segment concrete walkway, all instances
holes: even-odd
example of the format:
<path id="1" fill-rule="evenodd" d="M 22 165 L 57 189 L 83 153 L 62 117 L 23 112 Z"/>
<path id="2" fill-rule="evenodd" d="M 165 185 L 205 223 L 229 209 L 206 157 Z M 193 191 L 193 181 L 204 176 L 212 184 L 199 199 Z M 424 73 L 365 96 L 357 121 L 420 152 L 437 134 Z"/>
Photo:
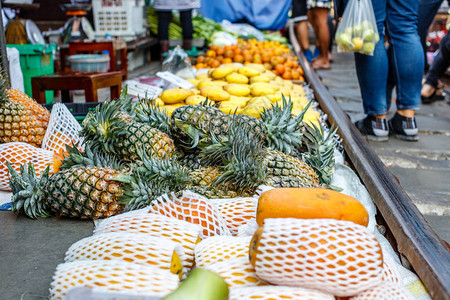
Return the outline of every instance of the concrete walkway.
<path id="1" fill-rule="evenodd" d="M 446 101 L 441 101 L 428 105 L 423 105 L 416 118 L 419 128 L 420 140 L 416 142 L 407 142 L 391 137 L 388 142 L 369 142 L 385 164 L 398 179 L 405 190 L 415 204 L 442 239 L 450 242 L 450 129 L 450 102 Z M 318 74 L 342 108 L 350 117 L 354 121 L 365 117 L 363 110 L 362 101 L 352 53 L 338 53 L 334 52 L 331 70 L 319 70 Z M 390 118 L 395 112 L 395 102 L 389 114 Z"/>

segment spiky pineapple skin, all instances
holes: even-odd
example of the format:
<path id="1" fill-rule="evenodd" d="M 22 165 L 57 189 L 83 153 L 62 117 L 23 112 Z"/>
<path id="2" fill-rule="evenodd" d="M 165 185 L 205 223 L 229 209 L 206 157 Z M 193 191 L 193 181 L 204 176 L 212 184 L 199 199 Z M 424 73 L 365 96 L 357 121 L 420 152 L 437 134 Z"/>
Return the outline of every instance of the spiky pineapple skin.
<path id="1" fill-rule="evenodd" d="M 266 184 L 276 187 L 319 187 L 319 180 L 318 176 L 310 166 L 309 166 L 300 159 L 284 153 L 280 151 L 271 149 L 266 149 L 266 156 L 264 157 L 263 164 L 267 175 Z"/>
<path id="2" fill-rule="evenodd" d="M 126 161 L 134 161 L 139 160 L 138 150 L 143 151 L 150 156 L 161 158 L 171 158 L 176 150 L 173 140 L 166 134 L 148 125 L 138 122 L 125 123 L 126 134 L 122 138 L 118 139 L 116 146 L 118 150 L 119 157 Z"/>
<path id="3" fill-rule="evenodd" d="M 8 97 L 11 101 L 22 104 L 30 110 L 36 118 L 38 125 L 46 130 L 50 117 L 50 112 L 43 106 L 37 103 L 34 99 L 30 97 L 26 94 L 18 90 L 14 89 L 8 89 L 7 92 Z"/>
<path id="4" fill-rule="evenodd" d="M 44 201 L 46 205 L 52 213 L 66 217 L 86 219 L 92 219 L 105 218 L 119 213 L 124 209 L 125 205 L 120 203 L 119 199 L 123 194 L 121 183 L 110 179 L 120 174 L 120 172 L 108 168 L 88 167 L 74 167 L 64 170 L 50 176 L 48 181 L 44 188 Z"/>
<path id="5" fill-rule="evenodd" d="M 23 142 L 28 143 L 37 147 L 40 147 L 46 130 L 38 124 L 31 111 L 29 110 L 22 104 L 10 101 L 5 101 L 0 107 L 0 143 L 17 142 Z"/>

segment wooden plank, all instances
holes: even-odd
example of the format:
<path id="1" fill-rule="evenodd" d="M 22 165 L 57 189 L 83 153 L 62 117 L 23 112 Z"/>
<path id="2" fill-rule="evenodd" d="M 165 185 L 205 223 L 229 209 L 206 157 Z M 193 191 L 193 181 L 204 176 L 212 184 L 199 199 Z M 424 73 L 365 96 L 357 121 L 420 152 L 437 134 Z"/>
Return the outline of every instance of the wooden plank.
<path id="1" fill-rule="evenodd" d="M 339 126 L 338 132 L 343 139 L 343 144 L 346 152 L 354 167 L 368 190 L 381 214 L 396 240 L 398 251 L 407 258 L 422 281 L 427 288 L 432 298 L 441 300 L 450 299 L 450 251 L 439 238 L 412 202 L 404 190 L 395 179 L 337 103 L 321 81 L 300 50 L 293 24 L 289 28 L 289 36 L 295 52 L 304 71 L 305 77 L 314 91 L 317 100 L 326 114 L 331 124 L 335 124 Z"/>

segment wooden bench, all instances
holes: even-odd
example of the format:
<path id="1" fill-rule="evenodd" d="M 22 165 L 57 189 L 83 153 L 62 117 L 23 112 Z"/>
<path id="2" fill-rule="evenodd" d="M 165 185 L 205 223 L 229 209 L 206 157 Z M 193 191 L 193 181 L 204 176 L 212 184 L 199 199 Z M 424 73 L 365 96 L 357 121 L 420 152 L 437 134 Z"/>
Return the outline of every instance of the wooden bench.
<path id="1" fill-rule="evenodd" d="M 119 97 L 121 89 L 122 78 L 122 74 L 119 70 L 115 72 L 97 73 L 62 72 L 60 72 L 48 75 L 31 77 L 33 98 L 39 103 L 46 103 L 45 98 L 45 90 L 61 90 L 62 102 L 72 102 L 69 93 L 70 90 L 84 90 L 85 92 L 86 102 L 98 102 L 98 98 L 97 89 L 109 87 L 111 92 L 111 99 L 115 99 Z"/>

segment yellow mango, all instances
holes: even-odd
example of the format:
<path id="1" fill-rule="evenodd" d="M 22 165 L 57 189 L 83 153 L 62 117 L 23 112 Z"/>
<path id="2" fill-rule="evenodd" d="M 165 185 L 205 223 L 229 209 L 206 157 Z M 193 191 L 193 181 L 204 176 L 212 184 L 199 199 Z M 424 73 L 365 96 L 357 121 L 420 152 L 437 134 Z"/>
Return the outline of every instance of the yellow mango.
<path id="1" fill-rule="evenodd" d="M 296 92 L 303 93 L 304 96 L 305 92 L 305 91 L 302 85 L 295 84 L 292 86 L 292 90 Z"/>
<path id="2" fill-rule="evenodd" d="M 227 81 L 221 80 L 214 80 L 211 82 L 215 84 L 215 85 L 223 87 L 229 84 Z"/>
<path id="3" fill-rule="evenodd" d="M 201 89 L 201 95 L 205 96 L 214 101 L 225 101 L 230 99 L 230 94 L 222 89 L 221 87 L 215 86 L 207 86 Z"/>
<path id="4" fill-rule="evenodd" d="M 272 102 L 265 96 L 257 96 L 259 97 L 254 97 L 250 99 L 247 103 L 247 106 L 254 105 L 258 105 L 262 107 L 270 108 L 272 106 Z"/>
<path id="5" fill-rule="evenodd" d="M 277 76 L 272 72 L 268 70 L 267 70 L 263 73 L 261 74 L 267 76 L 270 80 L 274 80 Z"/>
<path id="6" fill-rule="evenodd" d="M 153 100 L 156 106 L 162 106 L 166 104 L 160 99 L 162 98 L 157 97 L 159 98 L 156 98 Z"/>
<path id="7" fill-rule="evenodd" d="M 248 96 L 250 93 L 250 89 L 248 85 L 239 84 L 231 83 L 233 84 L 228 84 L 223 87 L 224 90 L 227 91 L 230 95 L 239 96 Z"/>
<path id="8" fill-rule="evenodd" d="M 226 76 L 226 81 L 230 83 L 245 84 L 247 84 L 249 80 L 247 76 L 237 73 L 234 72 Z"/>
<path id="9" fill-rule="evenodd" d="M 251 84 L 250 89 L 251 87 L 251 94 L 254 96 L 259 96 L 273 94 L 277 91 L 278 91 L 279 87 L 272 85 L 268 83 L 262 82 L 258 82 Z"/>
<path id="10" fill-rule="evenodd" d="M 181 106 L 183 106 L 186 104 L 184 103 L 177 103 L 179 104 L 171 105 L 165 105 L 158 107 L 162 110 L 161 111 L 170 116 L 173 112 L 174 110 Z"/>
<path id="11" fill-rule="evenodd" d="M 197 81 L 198 80 L 208 79 L 206 78 L 208 78 L 208 74 L 207 73 L 203 73 L 196 76 Z"/>
<path id="12" fill-rule="evenodd" d="M 281 92 L 277 92 L 274 94 L 265 95 L 265 97 L 267 97 L 271 102 L 275 102 L 282 101 L 282 96 Z"/>
<path id="13" fill-rule="evenodd" d="M 199 95 L 200 94 L 200 90 L 199 90 L 196 88 L 192 88 L 190 89 L 194 94 L 195 95 Z"/>
<path id="14" fill-rule="evenodd" d="M 264 82 L 268 83 L 270 82 L 270 78 L 267 76 L 263 74 L 255 76 L 254 76 L 250 78 L 250 82 L 251 84 L 257 82 Z"/>
<path id="15" fill-rule="evenodd" d="M 239 73 L 248 77 L 256 76 L 260 74 L 261 72 L 253 68 L 246 66 L 242 66 L 244 67 L 239 68 Z"/>
<path id="16" fill-rule="evenodd" d="M 261 73 L 265 72 L 266 70 L 266 69 L 263 64 L 249 63 L 244 66 L 252 68 L 259 71 Z"/>
<path id="17" fill-rule="evenodd" d="M 190 90 L 179 88 L 173 88 L 175 89 L 170 89 L 163 91 L 160 97 L 162 101 L 166 104 L 172 104 L 179 103 L 183 101 L 188 97 L 194 94 L 194 92 Z"/>
<path id="18" fill-rule="evenodd" d="M 186 80 L 190 82 L 196 86 L 197 86 L 200 81 L 199 79 L 189 78 L 187 79 Z"/>
<path id="19" fill-rule="evenodd" d="M 207 79 L 201 80 L 198 85 L 197 88 L 200 90 L 205 87 L 208 86 L 214 86 L 217 84 L 215 83 L 209 78 Z"/>
<path id="20" fill-rule="evenodd" d="M 290 95 L 290 89 L 286 87 L 280 87 L 279 89 L 279 93 L 283 94 L 285 97 L 289 97 Z"/>
<path id="21" fill-rule="evenodd" d="M 248 105 L 242 109 L 241 114 L 243 114 L 251 116 L 256 118 L 260 118 L 260 115 L 263 111 L 263 106 L 256 104 L 250 104 L 252 105 Z"/>
<path id="22" fill-rule="evenodd" d="M 291 101 L 295 104 L 297 103 L 303 106 L 304 108 L 308 103 L 308 102 L 306 98 L 307 97 L 301 96 L 303 97 L 295 96 L 291 96 Z"/>
<path id="23" fill-rule="evenodd" d="M 242 109 L 238 106 L 229 104 L 225 105 L 224 106 L 222 101 L 219 106 L 218 108 L 223 112 L 229 114 L 235 114 L 233 113 L 239 114 Z M 228 102 L 229 101 L 224 101 L 224 102 Z"/>
<path id="24" fill-rule="evenodd" d="M 235 69 L 233 67 L 225 66 L 226 67 L 222 66 L 218 68 L 211 72 L 211 77 L 215 79 L 220 79 L 224 78 L 228 75 L 232 73 Z"/>
<path id="25" fill-rule="evenodd" d="M 207 98 L 201 95 L 191 95 L 193 96 L 189 96 L 185 101 L 187 105 L 196 105 L 201 103 L 205 101 L 206 99 Z M 209 102 L 211 102 L 210 100 Z"/>
<path id="26" fill-rule="evenodd" d="M 221 102 L 221 105 L 226 105 L 237 106 L 241 108 L 245 107 L 250 98 L 246 97 L 240 97 L 232 95 L 231 95 L 229 100 Z"/>
<path id="27" fill-rule="evenodd" d="M 283 80 L 283 85 L 288 87 L 292 87 L 293 86 L 293 82 L 290 80 Z"/>
<path id="28" fill-rule="evenodd" d="M 239 64 L 233 63 L 228 63 L 226 64 L 222 64 L 221 67 L 229 67 L 233 69 L 233 72 L 237 72 L 238 70 L 241 66 Z"/>

